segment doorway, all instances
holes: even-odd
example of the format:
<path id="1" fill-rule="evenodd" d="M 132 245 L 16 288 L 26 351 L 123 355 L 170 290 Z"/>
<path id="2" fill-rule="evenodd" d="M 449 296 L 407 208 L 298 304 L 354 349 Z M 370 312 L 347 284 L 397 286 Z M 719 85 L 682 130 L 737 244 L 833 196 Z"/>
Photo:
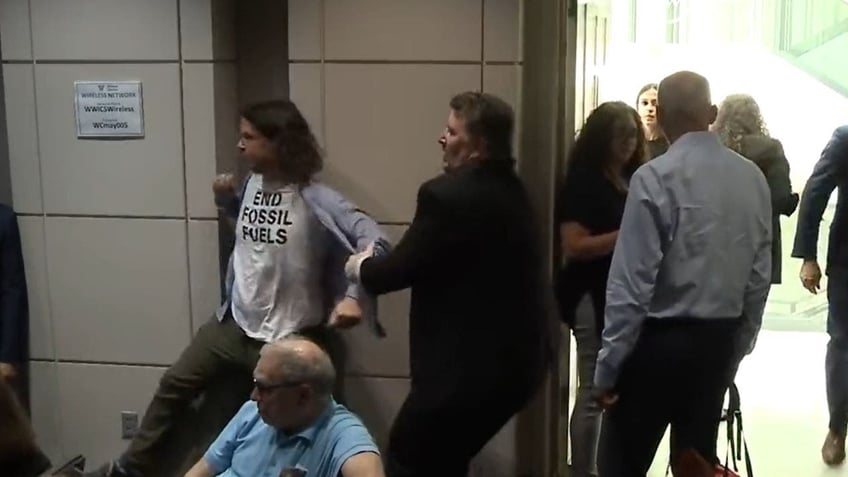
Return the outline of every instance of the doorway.
<path id="1" fill-rule="evenodd" d="M 588 0 L 578 2 L 574 115 L 575 130 L 566 130 L 566 137 L 575 133 L 591 110 L 606 101 L 619 100 L 635 106 L 636 94 L 643 84 L 659 82 L 666 75 L 682 69 L 699 72 L 711 81 L 714 104 L 733 93 L 751 94 L 759 104 L 769 134 L 781 142 L 790 165 L 793 191 L 800 193 L 833 129 L 848 122 L 848 66 L 833 55 L 848 48 L 848 3 L 842 0 L 655 0 Z M 737 375 L 749 444 L 757 474 L 779 477 L 797 475 L 836 475 L 821 463 L 819 449 L 827 428 L 827 408 L 824 389 L 827 303 L 824 292 L 814 296 L 801 287 L 798 277 L 801 261 L 790 257 L 798 214 L 781 218 L 782 266 L 781 283 L 772 287 L 757 348 L 743 363 Z M 825 256 L 828 228 L 835 209 L 835 195 L 824 214 L 819 242 L 820 256 Z M 665 476 L 667 448 L 663 442 L 649 476 Z M 576 388 L 576 351 L 572 344 L 568 387 L 572 405 Z M 590 306 L 583 306 L 580 313 L 591 313 Z"/>

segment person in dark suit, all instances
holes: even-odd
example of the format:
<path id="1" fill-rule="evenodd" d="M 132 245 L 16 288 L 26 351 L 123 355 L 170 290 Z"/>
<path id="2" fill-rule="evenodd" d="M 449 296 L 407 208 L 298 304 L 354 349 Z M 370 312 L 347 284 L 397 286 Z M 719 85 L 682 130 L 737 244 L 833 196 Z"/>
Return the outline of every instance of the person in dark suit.
<path id="1" fill-rule="evenodd" d="M 19 383 L 28 354 L 28 327 L 27 294 L 20 236 L 15 212 L 10 207 L 0 204 L 0 380 L 4 380 L 15 388 L 20 388 Z M 20 395 L 21 401 L 25 403 L 24 395 Z"/>
<path id="2" fill-rule="evenodd" d="M 827 349 L 825 366 L 827 395 L 830 415 L 829 431 L 822 448 L 822 457 L 825 463 L 832 466 L 841 464 L 845 458 L 845 440 L 848 427 L 848 125 L 837 128 L 823 151 L 803 191 L 792 256 L 804 260 L 799 277 L 804 287 L 814 294 L 820 289 L 821 271 L 817 258 L 817 253 L 820 223 L 833 190 L 839 188 L 835 214 L 830 231 L 826 267 L 828 278 L 827 296 L 829 305 L 827 327 L 830 338 Z"/>
<path id="3" fill-rule="evenodd" d="M 25 386 L 22 377 L 27 359 L 28 326 L 27 295 L 20 236 L 15 212 L 8 206 L 0 204 L 0 476 L 35 477 L 50 468 L 50 461 L 38 447 L 25 408 L 26 393 L 22 392 Z"/>
<path id="4" fill-rule="evenodd" d="M 550 356 L 549 325 L 541 243 L 527 191 L 514 170 L 511 146 L 514 113 L 503 100 L 485 93 L 466 92 L 452 98 L 447 126 L 439 139 L 443 152 L 444 173 L 420 186 L 415 216 L 406 234 L 389 255 L 371 258 L 367 251 L 348 260 L 348 275 L 357 278 L 368 293 L 381 294 L 411 287 L 410 333 L 411 389 L 390 431 L 387 459 L 388 477 L 434 476 L 466 476 L 470 460 L 505 423 L 528 402 L 542 382 Z"/>

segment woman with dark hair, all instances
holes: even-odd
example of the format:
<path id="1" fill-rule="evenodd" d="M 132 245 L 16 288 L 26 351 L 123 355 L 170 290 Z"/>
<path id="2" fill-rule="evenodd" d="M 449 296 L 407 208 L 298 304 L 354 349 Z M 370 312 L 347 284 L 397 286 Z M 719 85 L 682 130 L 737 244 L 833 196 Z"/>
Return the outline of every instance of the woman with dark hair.
<path id="1" fill-rule="evenodd" d="M 649 83 L 641 88 L 637 96 L 637 109 L 643 126 L 645 130 L 648 151 L 650 160 L 666 152 L 669 146 L 667 140 L 663 134 L 657 120 L 657 99 L 658 85 L 654 83 Z"/>
<path id="2" fill-rule="evenodd" d="M 567 263 L 557 274 L 555 288 L 562 320 L 572 328 L 577 344 L 579 387 L 571 424 L 572 464 L 573 476 L 587 477 L 593 473 L 599 432 L 600 410 L 591 395 L 594 371 L 603 325 L 607 276 L 624 208 L 630 177 L 646 160 L 646 138 L 639 115 L 633 108 L 622 102 L 609 102 L 601 105 L 589 115 L 570 153 L 565 181 L 558 195 L 557 218 L 561 254 Z M 577 314 L 577 306 L 587 293 L 591 299 L 595 315 Z"/>
<path id="3" fill-rule="evenodd" d="M 782 271 L 781 248 L 780 215 L 791 216 L 797 207 L 799 199 L 798 194 L 792 192 L 790 177 L 790 166 L 787 160 L 781 143 L 770 136 L 763 119 L 758 105 L 752 96 L 745 94 L 737 94 L 729 96 L 721 103 L 716 120 L 712 128 L 719 136 L 725 146 L 754 162 L 761 170 L 765 176 L 771 193 L 773 217 L 772 224 L 772 284 L 780 284 Z"/>

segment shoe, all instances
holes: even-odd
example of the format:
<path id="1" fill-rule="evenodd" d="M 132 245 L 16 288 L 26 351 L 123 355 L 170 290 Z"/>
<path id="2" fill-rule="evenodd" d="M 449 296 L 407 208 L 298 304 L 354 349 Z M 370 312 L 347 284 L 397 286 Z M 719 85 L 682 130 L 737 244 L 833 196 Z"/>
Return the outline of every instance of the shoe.
<path id="1" fill-rule="evenodd" d="M 846 457 L 845 448 L 845 435 L 840 435 L 832 431 L 829 431 L 822 448 L 822 458 L 825 464 L 829 466 L 837 466 L 843 463 Z"/>
<path id="2" fill-rule="evenodd" d="M 91 472 L 86 473 L 82 474 L 82 477 L 133 477 L 124 471 L 115 461 L 112 461 Z"/>

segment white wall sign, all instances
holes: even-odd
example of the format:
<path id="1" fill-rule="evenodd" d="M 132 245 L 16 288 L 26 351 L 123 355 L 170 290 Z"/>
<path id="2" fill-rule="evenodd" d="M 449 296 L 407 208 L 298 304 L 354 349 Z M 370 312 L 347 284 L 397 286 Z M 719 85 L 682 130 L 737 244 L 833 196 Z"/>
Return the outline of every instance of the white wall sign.
<path id="1" fill-rule="evenodd" d="M 129 138 L 144 137 L 142 87 L 140 81 L 75 81 L 75 96 L 77 131 L 77 137 L 81 138 L 104 137 L 118 137 Z"/>

